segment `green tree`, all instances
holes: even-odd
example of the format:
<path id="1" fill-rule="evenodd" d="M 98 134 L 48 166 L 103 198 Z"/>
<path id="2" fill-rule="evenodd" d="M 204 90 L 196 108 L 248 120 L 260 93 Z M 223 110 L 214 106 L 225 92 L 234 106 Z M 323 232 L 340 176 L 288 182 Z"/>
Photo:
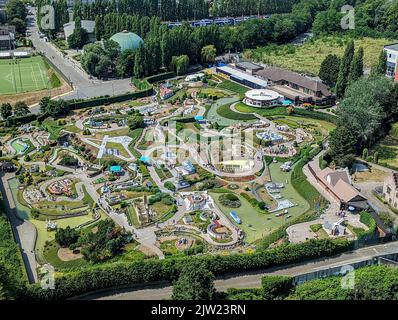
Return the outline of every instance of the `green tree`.
<path id="1" fill-rule="evenodd" d="M 13 108 L 13 112 L 15 116 L 23 116 L 29 114 L 30 112 L 29 108 L 26 102 L 22 101 L 17 101 L 14 106 Z"/>
<path id="2" fill-rule="evenodd" d="M 129 49 L 122 52 L 117 62 L 116 66 L 118 75 L 122 77 L 126 77 L 126 76 L 130 77 L 132 76 L 134 71 L 135 51 L 131 49 Z"/>
<path id="3" fill-rule="evenodd" d="M 207 269 L 205 264 L 201 261 L 197 260 L 190 260 L 183 266 L 177 281 L 173 285 L 172 300 L 211 300 L 214 296 L 215 292 L 214 283 L 214 275 Z"/>
<path id="4" fill-rule="evenodd" d="M 213 63 L 215 62 L 216 54 L 216 49 L 214 45 L 206 45 L 208 46 L 204 46 L 201 50 L 201 56 L 202 62 L 207 63 Z"/>
<path id="5" fill-rule="evenodd" d="M 348 78 L 350 70 L 350 66 L 354 55 L 354 42 L 350 41 L 346 48 L 343 56 L 340 63 L 339 72 L 336 84 L 336 94 L 339 99 L 343 98 L 347 87 L 348 82 Z"/>
<path id="6" fill-rule="evenodd" d="M 186 55 L 183 55 L 179 56 L 173 56 L 172 60 L 171 65 L 172 70 L 178 75 L 182 75 L 186 73 L 188 69 L 189 65 L 189 57 Z"/>
<path id="7" fill-rule="evenodd" d="M 20 18 L 16 17 L 13 18 L 13 19 L 9 21 L 9 24 L 15 26 L 15 29 L 18 34 L 24 35 L 26 30 L 26 25 L 25 21 Z"/>
<path id="8" fill-rule="evenodd" d="M 105 29 L 104 24 L 103 17 L 101 16 L 96 16 L 95 19 L 95 27 L 94 31 L 95 35 L 97 41 L 100 41 L 102 38 L 104 34 Z"/>
<path id="9" fill-rule="evenodd" d="M 80 236 L 80 232 L 77 230 L 68 226 L 65 229 L 61 228 L 57 229 L 55 236 L 55 239 L 58 244 L 62 247 L 68 247 L 73 244 L 75 244 L 78 240 Z"/>
<path id="10" fill-rule="evenodd" d="M 3 103 L 0 108 L 0 114 L 3 119 L 7 119 L 8 117 L 12 116 L 12 107 L 10 103 Z"/>
<path id="11" fill-rule="evenodd" d="M 329 54 L 322 62 L 320 67 L 319 76 L 328 86 L 332 87 L 336 84 L 339 72 L 340 60 L 338 56 L 336 55 Z"/>
<path id="12" fill-rule="evenodd" d="M 349 84 L 351 84 L 359 79 L 363 76 L 363 61 L 364 51 L 362 47 L 360 47 L 354 56 L 350 66 L 350 71 L 348 81 Z"/>
<path id="13" fill-rule="evenodd" d="M 25 20 L 27 15 L 27 10 L 23 0 L 11 0 L 6 3 L 6 7 L 5 7 L 8 20 L 8 21 L 12 21 L 15 17 L 24 21 Z"/>
<path id="14" fill-rule="evenodd" d="M 143 116 L 142 116 L 138 114 L 133 116 L 128 119 L 128 125 L 130 129 L 131 130 L 132 130 L 143 127 L 144 125 Z"/>
<path id="15" fill-rule="evenodd" d="M 378 62 L 371 70 L 371 74 L 372 76 L 383 75 L 383 77 L 386 73 L 387 63 L 387 54 L 385 50 L 382 50 L 379 56 Z"/>
<path id="16" fill-rule="evenodd" d="M 137 79 L 139 79 L 143 77 L 144 75 L 144 71 L 143 64 L 144 60 L 143 53 L 143 48 L 141 47 L 139 48 L 138 48 L 135 54 L 134 65 L 134 77 Z"/>
<path id="17" fill-rule="evenodd" d="M 376 151 L 373 155 L 373 162 L 377 164 L 379 160 L 379 153 Z"/>
<path id="18" fill-rule="evenodd" d="M 68 38 L 68 43 L 69 47 L 74 48 L 82 48 L 88 41 L 88 31 L 83 28 L 82 27 L 81 23 L 81 19 L 80 17 L 76 17 L 74 23 L 75 21 L 75 27 L 73 32 Z"/>
<path id="19" fill-rule="evenodd" d="M 344 126 L 340 126 L 330 133 L 330 148 L 329 153 L 332 158 L 336 164 L 341 167 L 351 167 L 354 161 L 356 152 L 355 146 L 357 142 L 357 138 L 354 133 L 351 129 Z"/>
<path id="20" fill-rule="evenodd" d="M 366 148 L 364 148 L 362 153 L 362 157 L 365 161 L 368 157 L 368 149 Z"/>

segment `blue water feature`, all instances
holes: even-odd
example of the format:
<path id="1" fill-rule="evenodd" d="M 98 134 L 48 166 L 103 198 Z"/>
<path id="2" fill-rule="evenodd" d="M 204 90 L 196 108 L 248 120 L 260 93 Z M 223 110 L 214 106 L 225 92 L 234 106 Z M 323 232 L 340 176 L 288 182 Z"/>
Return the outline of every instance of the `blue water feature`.
<path id="1" fill-rule="evenodd" d="M 282 104 L 285 105 L 289 105 L 293 104 L 293 101 L 286 99 L 282 101 Z"/>

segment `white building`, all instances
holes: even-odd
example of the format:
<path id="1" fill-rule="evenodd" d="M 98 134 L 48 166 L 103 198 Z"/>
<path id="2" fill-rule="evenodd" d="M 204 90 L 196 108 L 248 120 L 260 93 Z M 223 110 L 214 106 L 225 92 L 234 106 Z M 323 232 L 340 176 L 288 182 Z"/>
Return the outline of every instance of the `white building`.
<path id="1" fill-rule="evenodd" d="M 252 89 L 254 90 L 246 91 L 245 96 L 244 103 L 250 106 L 257 107 L 265 107 L 272 106 L 280 104 L 283 97 L 278 93 L 274 91 L 266 89 Z"/>
<path id="2" fill-rule="evenodd" d="M 398 43 L 395 44 L 384 46 L 384 50 L 386 51 L 387 55 L 387 61 L 386 76 L 392 79 L 395 79 L 395 81 L 398 81 L 398 66 L 397 68 L 398 62 Z"/>

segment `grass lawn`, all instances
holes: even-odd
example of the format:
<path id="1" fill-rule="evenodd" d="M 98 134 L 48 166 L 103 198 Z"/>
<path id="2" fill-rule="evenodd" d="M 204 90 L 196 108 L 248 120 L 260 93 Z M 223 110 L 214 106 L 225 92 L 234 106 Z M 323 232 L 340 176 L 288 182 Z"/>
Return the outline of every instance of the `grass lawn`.
<path id="1" fill-rule="evenodd" d="M 155 167 L 155 170 L 161 180 L 165 180 L 173 177 L 172 173 L 166 168 L 163 169 Z"/>
<path id="2" fill-rule="evenodd" d="M 260 213 L 252 207 L 248 201 L 239 195 L 238 196 L 242 204 L 241 207 L 234 209 L 222 206 L 218 198 L 223 194 L 215 193 L 211 193 L 212 196 L 216 203 L 229 219 L 229 211 L 235 211 L 241 219 L 243 223 L 238 226 L 246 232 L 246 241 L 250 243 L 254 241 L 262 238 L 288 221 L 284 216 L 280 217 L 276 217 L 275 214 L 264 214 Z M 283 172 L 279 169 L 280 163 L 272 163 L 269 168 L 273 183 L 284 183 L 285 187 L 281 193 L 284 196 L 297 206 L 288 209 L 292 219 L 300 215 L 308 210 L 310 206 L 304 198 L 299 195 L 290 182 L 291 180 L 291 172 Z"/>
<path id="3" fill-rule="evenodd" d="M 50 134 L 49 139 L 52 140 L 56 140 L 59 136 L 61 131 L 64 127 L 63 125 L 59 125 L 58 122 L 50 118 L 47 118 L 47 119 L 43 121 L 42 125 L 46 131 Z"/>
<path id="4" fill-rule="evenodd" d="M 81 130 L 73 124 L 70 124 L 66 126 L 65 127 L 64 129 L 70 132 L 75 133 L 80 133 L 83 131 Z"/>
<path id="5" fill-rule="evenodd" d="M 181 253 L 177 248 L 175 244 L 176 242 L 176 240 L 169 240 L 161 243 L 160 248 L 164 253 L 164 254 L 168 256 L 181 254 Z"/>
<path id="6" fill-rule="evenodd" d="M 252 207 L 248 201 L 239 195 L 237 195 L 242 205 L 238 208 L 230 208 L 225 206 L 220 203 L 219 198 L 223 193 L 210 193 L 210 194 L 219 208 L 232 222 L 240 228 L 244 230 L 246 234 L 246 241 L 250 243 L 258 239 L 260 239 L 274 228 L 277 227 L 277 223 L 275 219 L 267 220 L 267 218 L 271 218 L 274 216 L 270 214 L 264 214 L 260 213 Z M 242 221 L 242 225 L 238 225 L 230 218 L 229 213 L 231 211 L 235 211 Z"/>
<path id="7" fill-rule="evenodd" d="M 119 143 L 109 142 L 106 143 L 106 148 L 109 149 L 115 149 L 119 151 L 120 155 L 124 157 L 129 158 L 130 156 L 123 145 Z"/>
<path id="8" fill-rule="evenodd" d="M 58 251 L 60 247 L 55 241 L 51 241 L 44 249 L 43 251 L 43 255 L 47 262 L 57 269 L 62 269 L 77 268 L 84 267 L 90 264 L 90 263 L 83 258 L 80 258 L 75 260 L 65 261 L 61 260 L 58 256 Z"/>
<path id="9" fill-rule="evenodd" d="M 201 94 L 205 94 L 209 96 L 213 96 L 217 97 L 217 99 L 223 98 L 229 95 L 228 93 L 223 90 L 221 90 L 214 88 L 201 88 L 200 91 Z"/>
<path id="10" fill-rule="evenodd" d="M 314 75 L 318 75 L 320 66 L 325 57 L 329 54 L 335 54 L 341 57 L 350 38 L 346 36 L 325 36 L 307 41 L 302 46 L 284 45 L 271 45 L 251 50 L 245 51 L 245 57 L 271 65 L 302 73 Z M 375 39 L 366 37 L 354 40 L 356 50 L 361 46 L 364 48 L 364 65 L 366 69 L 376 64 L 381 51 L 385 45 L 392 42 L 386 39 Z"/>
<path id="11" fill-rule="evenodd" d="M 171 205 L 167 205 L 162 202 L 163 201 L 158 201 L 152 205 L 153 210 L 156 212 L 158 217 L 161 218 L 162 216 L 170 211 L 172 207 Z"/>
<path id="12" fill-rule="evenodd" d="M 256 120 L 257 118 L 255 115 L 247 113 L 248 114 L 237 113 L 230 109 L 231 105 L 230 104 L 226 104 L 219 107 L 216 111 L 218 115 L 222 117 L 227 119 L 244 121 L 247 120 Z"/>
<path id="13" fill-rule="evenodd" d="M 129 102 L 129 106 L 134 107 L 139 107 L 145 105 L 145 103 L 143 102 L 138 100 L 134 100 L 134 101 Z"/>
<path id="14" fill-rule="evenodd" d="M 224 98 L 220 99 L 213 104 L 209 109 L 207 113 L 206 117 L 209 121 L 216 122 L 221 126 L 229 126 L 243 121 L 235 119 L 235 120 L 221 116 L 217 111 L 218 109 L 224 105 L 231 105 L 231 104 L 239 101 L 239 97 L 232 97 L 230 98 Z"/>
<path id="15" fill-rule="evenodd" d="M 18 59 L 10 59 L 0 60 L 0 94 L 12 94 L 26 92 L 30 92 L 45 89 L 49 89 L 53 87 L 52 85 L 54 81 L 51 80 L 48 71 L 49 67 L 40 56 L 35 56 L 30 58 Z"/>
<path id="16" fill-rule="evenodd" d="M 318 126 L 324 129 L 328 132 L 329 132 L 335 128 L 336 128 L 336 125 L 327 121 L 302 117 L 296 116 L 287 116 L 282 118 L 278 118 L 275 122 L 285 123 L 293 128 L 298 128 L 303 126 L 301 125 L 310 125 Z"/>
<path id="17" fill-rule="evenodd" d="M 243 97 L 245 93 L 251 89 L 249 88 L 232 81 L 226 80 L 228 81 L 224 81 L 216 86 L 219 88 L 224 89 L 225 89 L 238 94 Z"/>
<path id="18" fill-rule="evenodd" d="M 266 117 L 270 117 L 289 116 L 290 119 L 297 118 L 305 118 L 316 119 L 316 124 L 320 120 L 333 123 L 332 122 L 336 120 L 336 116 L 315 111 L 307 110 L 299 108 L 295 108 L 293 115 L 289 115 L 285 106 L 277 106 L 270 108 L 258 108 L 249 106 L 241 102 L 240 102 L 235 105 L 235 109 L 240 112 L 247 113 L 255 113 L 261 116 Z"/>
<path id="19" fill-rule="evenodd" d="M 379 164 L 393 169 L 398 170 L 398 139 L 394 138 L 390 135 L 389 135 L 377 143 L 373 149 L 372 155 L 376 150 L 379 154 L 379 158 L 378 162 Z"/>
<path id="20" fill-rule="evenodd" d="M 121 128 L 117 130 L 113 130 L 109 131 L 105 130 L 101 132 L 96 132 L 93 138 L 95 139 L 102 140 L 106 135 L 110 137 L 122 136 L 126 136 L 129 135 L 129 128 L 125 127 L 126 128 Z"/>
<path id="21" fill-rule="evenodd" d="M 135 210 L 133 206 L 134 205 L 129 205 L 127 209 L 127 218 L 129 223 L 130 223 L 135 227 L 139 228 L 140 226 L 140 224 Z"/>

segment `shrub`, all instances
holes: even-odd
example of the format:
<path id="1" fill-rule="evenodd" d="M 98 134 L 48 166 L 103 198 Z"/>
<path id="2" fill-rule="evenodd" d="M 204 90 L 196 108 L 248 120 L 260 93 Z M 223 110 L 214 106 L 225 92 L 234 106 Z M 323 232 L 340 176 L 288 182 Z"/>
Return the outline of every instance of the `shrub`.
<path id="1" fill-rule="evenodd" d="M 378 215 L 381 220 L 385 225 L 389 227 L 393 226 L 393 223 L 395 219 L 389 214 L 386 212 L 380 212 Z"/>
<path id="2" fill-rule="evenodd" d="M 64 229 L 59 229 L 56 231 L 55 238 L 56 242 L 62 247 L 68 247 L 73 244 L 74 244 L 78 241 L 80 234 L 80 232 L 75 229 L 71 228 L 69 227 L 71 226 L 68 226 Z"/>
<path id="3" fill-rule="evenodd" d="M 241 206 L 241 202 L 237 196 L 231 193 L 223 193 L 219 198 L 220 203 L 223 205 L 227 207 L 233 208 L 237 208 Z"/>
<path id="4" fill-rule="evenodd" d="M 264 299 L 268 300 L 281 299 L 289 295 L 293 287 L 293 278 L 285 276 L 264 276 L 262 279 L 262 283 L 263 295 Z"/>
<path id="5" fill-rule="evenodd" d="M 311 232 L 312 231 L 315 233 L 321 229 L 322 227 L 322 225 L 320 224 L 312 224 L 314 225 L 310 225 Z"/>
<path id="6" fill-rule="evenodd" d="M 172 182 L 168 181 L 165 183 L 164 182 L 164 187 L 168 189 L 169 190 L 174 191 L 172 192 L 176 191 L 176 187 L 175 186 Z"/>

